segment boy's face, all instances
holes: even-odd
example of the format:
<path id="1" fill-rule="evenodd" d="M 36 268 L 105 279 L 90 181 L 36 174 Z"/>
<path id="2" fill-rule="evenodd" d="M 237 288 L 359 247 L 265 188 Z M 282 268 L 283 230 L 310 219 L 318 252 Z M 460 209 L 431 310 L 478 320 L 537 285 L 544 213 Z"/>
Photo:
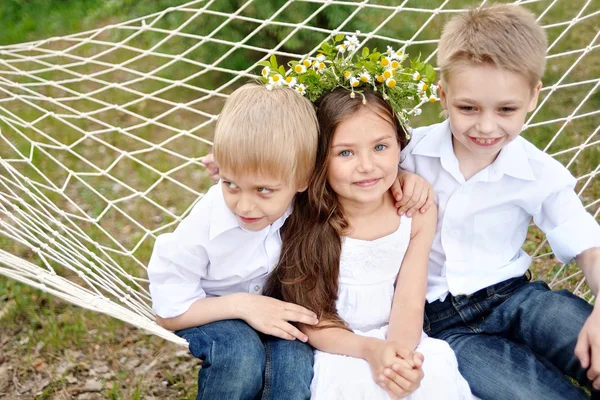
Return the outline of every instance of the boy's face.
<path id="1" fill-rule="evenodd" d="M 466 65 L 458 68 L 448 82 L 440 85 L 440 100 L 443 108 L 448 112 L 453 138 L 454 151 L 459 161 L 472 160 L 491 164 L 504 146 L 516 138 L 521 132 L 527 113 L 535 109 L 541 84 L 532 89 L 524 76 L 486 64 L 480 65 Z"/>
<path id="2" fill-rule="evenodd" d="M 258 175 L 251 173 L 236 175 L 225 168 L 221 168 L 220 172 L 222 189 L 226 205 L 239 221 L 241 227 L 250 231 L 259 231 L 270 225 L 283 215 L 292 202 L 296 192 L 304 190 L 296 188 L 295 184 L 263 174 Z"/>

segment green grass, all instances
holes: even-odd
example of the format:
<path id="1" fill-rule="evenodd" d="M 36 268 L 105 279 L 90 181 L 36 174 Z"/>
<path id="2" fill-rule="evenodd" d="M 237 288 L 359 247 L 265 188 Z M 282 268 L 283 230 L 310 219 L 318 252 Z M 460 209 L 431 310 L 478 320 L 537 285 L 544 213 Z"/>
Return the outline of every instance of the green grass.
<path id="1" fill-rule="evenodd" d="M 135 374 L 121 369 L 118 352 L 125 340 L 133 340 L 136 346 L 147 347 L 153 357 L 172 358 L 175 347 L 157 338 L 130 331 L 128 326 L 112 318 L 68 305 L 47 294 L 0 276 L 0 344 L 6 343 L 4 349 L 23 361 L 17 375 L 24 379 L 37 373 L 31 366 L 38 358 L 51 367 L 66 356 L 65 349 L 79 349 L 92 359 L 109 360 L 116 376 L 105 381 L 102 398 L 119 399 L 142 398 L 155 387 Z M 108 205 L 90 187 L 111 201 L 157 185 L 147 198 L 130 199 L 118 206 L 135 220 L 128 220 L 113 209 L 108 211 L 100 221 L 102 227 L 134 256 L 109 254 L 113 261 L 135 275 L 142 277 L 153 246 L 153 239 L 148 237 L 139 244 L 145 233 L 136 223 L 151 231 L 173 221 L 173 217 L 153 205 L 154 200 L 176 215 L 182 214 L 196 198 L 195 194 L 159 177 L 141 164 L 146 163 L 162 173 L 172 170 L 184 162 L 167 153 L 173 151 L 188 157 L 203 155 L 211 149 L 201 139 L 211 140 L 213 125 L 197 129 L 207 118 L 179 108 L 158 122 L 191 132 L 164 146 L 120 160 L 109 173 L 123 183 L 116 183 L 105 176 L 82 177 L 82 183 L 72 179 L 64 192 L 79 205 L 88 216 L 98 217 Z M 45 1 L 41 0 L 5 0 L 0 7 L 0 45 L 26 42 L 93 29 L 159 11 L 184 1 L 80 0 Z M 51 117 L 35 124 L 50 137 L 43 137 L 30 128 L 22 130 L 31 139 L 26 141 L 6 123 L 0 120 L 0 131 L 25 156 L 31 152 L 30 140 L 48 144 L 53 140 L 68 146 L 81 141 L 74 149 L 81 159 L 63 149 L 36 149 L 31 164 L 61 186 L 69 176 L 56 161 L 75 172 L 92 172 L 85 159 L 105 170 L 120 155 L 116 149 L 140 150 L 148 147 L 137 139 L 159 144 L 173 136 L 171 132 L 155 124 L 131 129 L 132 138 L 113 132 L 97 134 L 95 139 L 85 138 L 76 130 Z M 552 120 L 577 106 L 589 89 L 566 88 L 552 95 L 533 122 Z M 165 364 L 159 364 L 160 379 L 167 383 L 163 398 L 194 398 L 195 372 L 182 373 Z M 215 87 L 232 76 L 212 73 L 189 80 L 190 88 L 179 86 L 162 93 L 159 98 L 178 103 L 189 103 L 201 96 L 193 87 Z M 550 153 L 580 144 L 597 126 L 597 116 L 569 122 L 564 132 L 549 149 Z M 84 131 L 97 130 L 102 122 L 126 129 L 142 122 L 124 111 L 110 110 L 95 116 L 97 123 L 88 118 L 69 120 Z M 555 52 L 581 48 L 587 46 L 600 21 L 598 16 L 579 23 L 557 44 Z M 377 33 L 388 36 L 410 37 L 427 18 L 426 14 L 405 12 L 396 16 Z M 201 192 L 210 184 L 201 166 L 193 163 L 170 175 L 173 180 Z M 590 53 L 569 79 L 583 80 L 600 76 L 600 52 L 596 49 Z M 572 19 L 585 0 L 558 3 L 543 19 L 546 24 Z M 571 166 L 571 171 L 579 177 L 595 168 L 600 162 L 599 146 L 584 151 Z M 321 26 L 334 26 L 347 18 L 353 10 L 347 6 L 338 6 L 318 15 L 310 23 Z M 544 80 L 547 87 L 555 84 L 578 56 L 549 60 Z M 154 100 L 148 99 L 128 106 L 127 110 L 152 119 L 171 107 Z M 203 69 L 189 62 L 181 62 L 157 73 L 163 79 L 183 79 Z M 557 123 L 528 130 L 524 135 L 542 149 L 546 146 L 559 128 Z M 353 20 L 348 29 L 366 32 L 389 16 L 387 11 L 377 11 Z M 34 121 L 43 114 L 18 100 L 0 104 L 25 121 Z M 300 23 L 318 7 L 314 4 L 296 2 L 280 18 Z M 548 280 L 559 270 L 555 258 L 547 257 L 536 261 L 533 266 L 534 277 Z M 199 46 L 186 57 L 192 61 L 212 62 L 217 52 L 222 53 L 228 45 Z M 38 259 L 30 249 L 0 235 L 0 248 L 38 264 Z M 236 51 L 220 67 L 240 68 L 257 60 L 262 55 L 252 51 Z M 247 43 L 271 48 L 291 31 L 286 28 L 271 28 L 262 36 Z M 121 90 L 110 89 L 94 96 L 98 100 L 124 105 L 139 97 Z M 315 33 L 291 37 L 282 49 L 293 52 L 306 51 L 307 42 L 326 38 Z M 226 40 L 240 40 L 256 26 L 251 23 L 236 23 L 216 36 Z M 211 32 L 223 20 L 217 17 L 196 20 L 185 28 L 185 32 L 200 34 Z M 37 398 L 53 398 L 69 387 L 65 374 L 56 377 Z M 181 37 L 155 50 L 170 54 L 182 54 L 196 42 Z M 127 65 L 132 69 L 146 72 L 165 64 L 166 60 L 155 55 Z M 87 223 L 74 222 L 88 233 L 91 241 L 110 246 L 109 236 Z M 269 15 L 284 2 L 277 0 L 248 8 L 243 15 Z M 186 20 L 186 14 L 178 12 L 165 16 L 156 26 L 173 30 Z M 106 55 L 101 60 L 114 64 L 126 62 L 139 53 L 123 49 Z M 166 36 L 149 32 L 133 40 L 132 45 L 148 49 Z M 142 93 L 152 93 L 168 85 L 163 82 L 147 79 L 130 87 Z M 107 71 L 97 77 L 107 82 L 122 82 L 136 77 L 128 71 Z M 221 109 L 223 99 L 213 98 L 191 106 L 215 115 Z M 440 121 L 438 105 L 432 105 L 413 125 L 424 125 Z M 104 86 L 90 80 L 64 85 L 68 89 L 88 93 Z M 584 192 L 586 202 L 600 198 L 600 180 L 596 177 Z M 62 209 L 78 214 L 61 195 L 44 190 L 45 195 Z M 532 228 L 524 248 L 532 253 L 543 239 L 539 231 Z M 68 104 L 82 112 L 97 110 L 99 105 L 89 100 L 79 99 Z M 223 0 L 215 3 L 213 9 L 231 12 L 245 1 Z M 114 30 L 101 34 L 100 39 L 114 42 L 126 37 L 131 32 Z M 600 110 L 600 93 L 594 93 L 584 105 L 584 111 Z M 71 69 L 80 74 L 98 73 L 104 68 L 90 63 Z M 13 164 L 31 179 L 41 183 L 42 179 L 29 165 Z M 95 54 L 98 49 L 88 43 L 72 53 L 85 57 Z M 412 55 L 428 54 L 434 50 L 433 44 L 409 48 Z M 58 70 L 40 74 L 45 79 L 63 79 L 69 75 Z M 15 152 L 0 140 L 0 158 L 15 157 Z M 44 88 L 44 94 L 51 96 L 67 95 L 63 88 Z M 550 44 L 557 38 L 564 27 L 548 29 Z M 449 16 L 439 15 L 431 24 L 438 30 Z M 458 8 L 478 2 L 451 1 L 450 8 Z M 46 110 L 65 112 L 53 104 L 39 101 Z M 570 153 L 557 158 L 566 164 L 574 154 Z M 423 7 L 423 2 L 413 0 L 406 6 Z M 545 4 L 532 4 L 531 8 L 538 13 Z M 61 64 L 68 60 L 57 56 L 50 61 Z M 92 244 L 84 243 L 91 253 L 99 254 Z M 576 266 L 567 266 L 566 275 L 576 270 Z M 79 363 L 75 374 L 83 375 L 83 368 Z M 25 82 L 32 79 L 24 76 L 13 79 Z M 59 265 L 51 264 L 61 273 L 67 273 Z M 571 280 L 565 287 L 573 288 L 577 280 Z M 56 42 L 52 46 L 63 47 L 68 43 Z M 22 64 L 21 69 L 33 68 L 31 64 Z M 31 201 L 25 193 L 18 193 L 27 201 Z M 107 354 L 98 354 L 97 345 Z M 381 0 L 377 4 L 397 4 Z M 433 38 L 425 33 L 419 39 Z M 385 48 L 383 42 L 373 44 Z"/>

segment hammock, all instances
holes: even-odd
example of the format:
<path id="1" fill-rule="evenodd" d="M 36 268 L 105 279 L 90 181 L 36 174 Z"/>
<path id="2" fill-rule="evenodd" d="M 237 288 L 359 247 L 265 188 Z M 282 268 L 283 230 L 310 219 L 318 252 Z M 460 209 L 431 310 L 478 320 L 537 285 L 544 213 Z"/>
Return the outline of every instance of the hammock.
<path id="1" fill-rule="evenodd" d="M 356 34 L 367 47 L 406 46 L 412 57 L 421 53 L 428 62 L 435 62 L 435 49 L 444 20 L 463 10 L 452 1 L 344 1 L 322 0 L 272 1 L 244 0 L 232 1 L 198 0 L 133 20 L 78 34 L 0 47 L 0 273 L 85 308 L 113 316 L 179 344 L 185 341 L 155 324 L 147 288 L 146 267 L 156 236 L 174 229 L 211 184 L 199 158 L 211 150 L 210 140 L 217 115 L 228 93 L 260 72 L 255 63 L 274 54 L 280 59 L 299 59 L 317 49 L 332 33 Z M 525 136 L 568 167 L 578 180 L 577 191 L 587 210 L 598 217 L 600 197 L 599 95 L 600 77 L 600 10 L 594 1 L 553 1 L 514 1 L 533 10 L 549 35 L 547 70 L 538 108 L 527 118 Z M 539 231 L 531 229 L 527 251 L 535 257 L 533 268 L 554 287 L 566 287 L 589 301 L 594 301 L 578 268 L 556 262 Z M 414 126 L 425 123 L 415 119 Z"/>

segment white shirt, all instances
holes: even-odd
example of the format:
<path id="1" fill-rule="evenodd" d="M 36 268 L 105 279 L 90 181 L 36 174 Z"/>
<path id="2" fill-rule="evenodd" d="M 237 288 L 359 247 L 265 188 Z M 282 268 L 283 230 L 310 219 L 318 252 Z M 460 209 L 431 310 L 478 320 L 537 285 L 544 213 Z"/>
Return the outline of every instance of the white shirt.
<path id="1" fill-rule="evenodd" d="M 226 206 L 222 193 L 221 184 L 217 184 L 209 189 L 205 196 L 196 204 L 189 215 L 183 219 L 174 232 L 161 235 L 157 238 L 148 267 L 148 272 L 153 309 L 158 316 L 165 318 L 176 317 L 187 311 L 196 300 L 207 297 L 216 297 L 238 292 L 261 294 L 266 280 L 278 262 L 281 250 L 281 239 L 279 230 L 292 211 L 292 206 L 275 222 L 260 231 L 248 231 L 242 228 L 233 213 Z"/>
<path id="2" fill-rule="evenodd" d="M 467 181 L 459 170 L 459 163 L 454 153 L 449 121 L 413 130 L 411 143 L 403 150 L 402 168 L 421 176 L 433 185 L 438 206 L 438 224 L 429 261 L 427 301 L 444 300 L 447 295 L 471 294 L 486 287 L 525 274 L 532 260 L 521 248 L 525 241 L 531 217 L 546 235 L 556 257 L 562 262 L 568 263 L 577 255 L 590 248 L 600 246 L 600 227 L 592 215 L 586 212 L 574 190 L 576 181 L 564 166 L 520 136 L 504 147 L 494 162 Z"/>

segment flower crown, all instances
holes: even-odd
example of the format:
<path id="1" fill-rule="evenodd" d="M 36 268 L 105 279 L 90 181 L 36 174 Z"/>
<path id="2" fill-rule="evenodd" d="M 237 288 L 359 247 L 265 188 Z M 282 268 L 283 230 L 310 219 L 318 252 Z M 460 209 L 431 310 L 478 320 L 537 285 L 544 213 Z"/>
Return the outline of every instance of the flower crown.
<path id="1" fill-rule="evenodd" d="M 287 64 L 291 67 L 286 71 L 283 65 L 279 66 L 276 58 L 273 54 L 269 60 L 257 63 L 262 66 L 261 79 L 268 89 L 284 85 L 293 88 L 313 102 L 323 95 L 339 87 L 348 89 L 352 98 L 358 94 L 363 96 L 363 103 L 367 103 L 362 89 L 369 88 L 382 94 L 383 99 L 389 103 L 403 125 L 408 126 L 409 117 L 421 114 L 421 106 L 426 103 L 438 101 L 434 70 L 431 65 L 420 61 L 418 57 L 410 61 L 410 67 L 402 67 L 403 63 L 408 57 L 403 48 L 396 51 L 389 45 L 385 53 L 379 53 L 376 48 L 371 52 L 367 47 L 363 48 L 361 53 L 357 53 L 360 43 L 356 35 L 346 36 L 339 34 L 331 39 L 331 43 L 324 41 L 314 57 L 307 57 L 299 61 L 291 61 Z"/>

